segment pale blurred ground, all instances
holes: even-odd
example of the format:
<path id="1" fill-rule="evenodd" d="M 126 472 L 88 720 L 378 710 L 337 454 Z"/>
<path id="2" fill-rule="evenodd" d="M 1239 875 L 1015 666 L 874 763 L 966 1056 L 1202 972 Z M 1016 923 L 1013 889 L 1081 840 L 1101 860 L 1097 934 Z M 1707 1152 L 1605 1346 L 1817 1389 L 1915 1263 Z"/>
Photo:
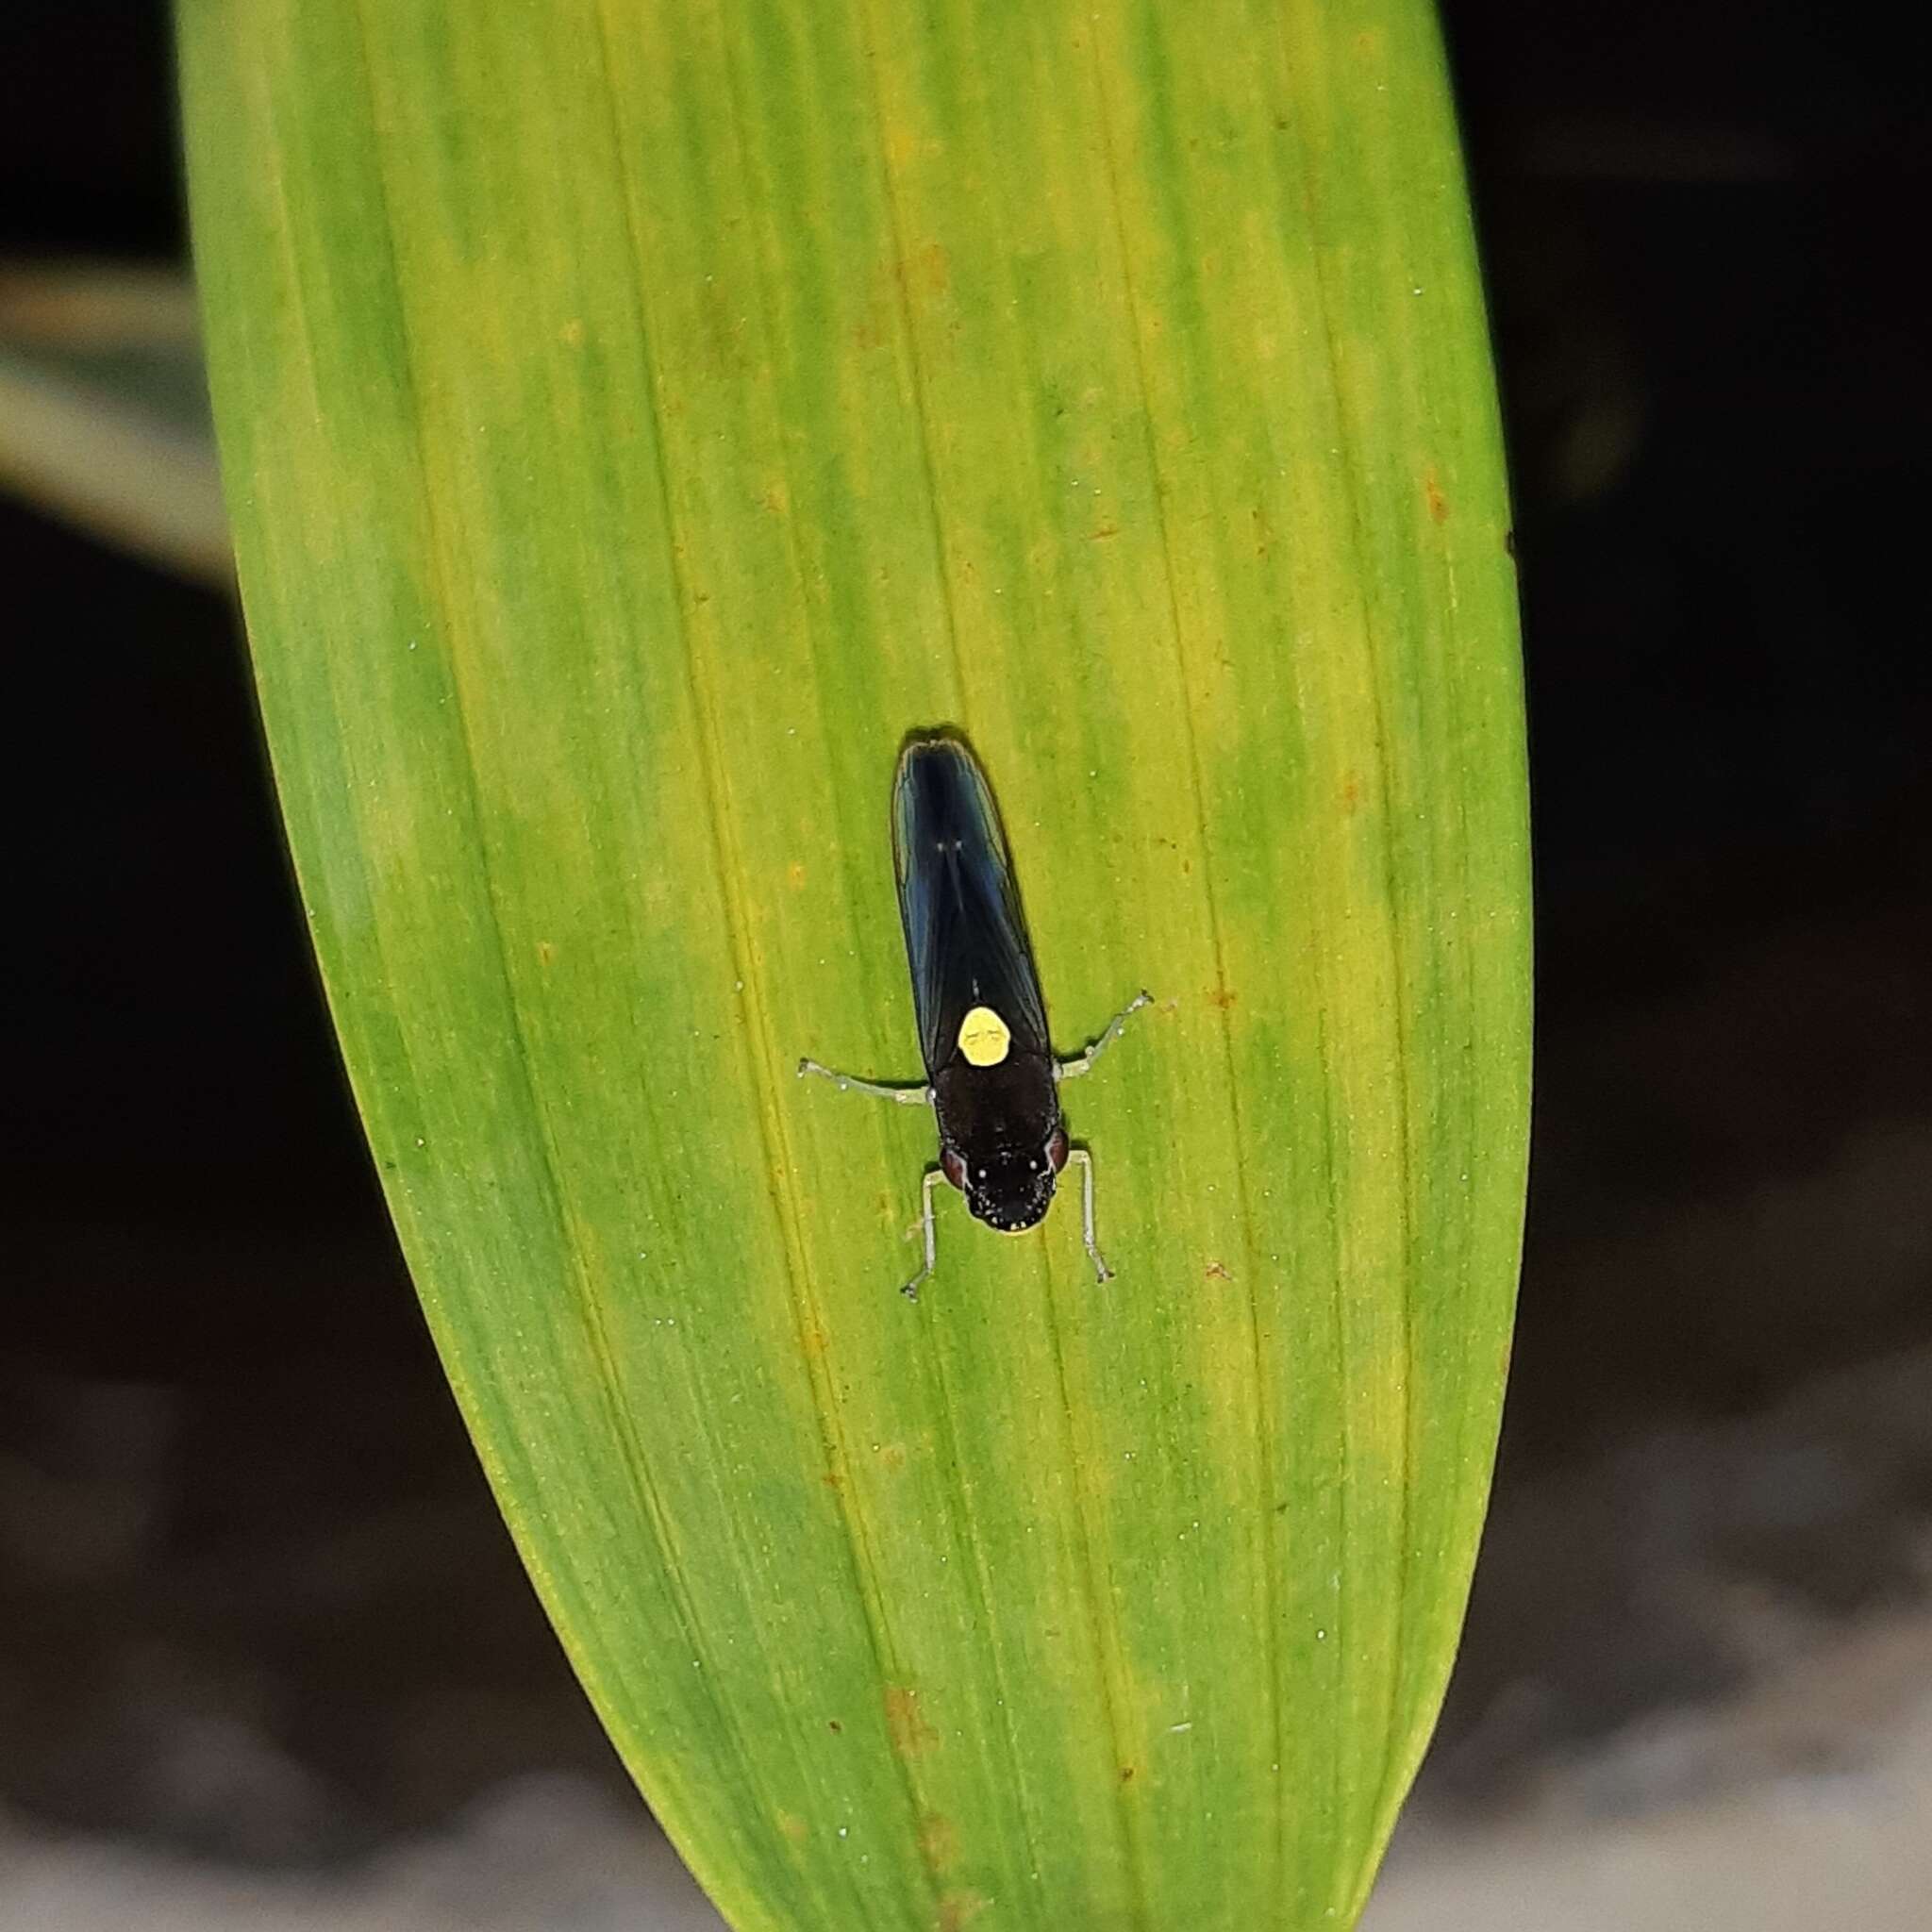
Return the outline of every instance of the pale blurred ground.
<path id="1" fill-rule="evenodd" d="M 1932 1618 L 1889 1620 L 1851 1635 L 1760 1696 L 1711 1716 L 1645 1725 L 1574 1769 L 1584 1787 L 1607 1772 L 1632 1790 L 1649 1774 L 1664 1788 L 1690 1763 L 1716 1774 L 1724 1763 L 1758 1760 L 1768 1738 L 1782 1735 L 1788 1761 L 1809 1756 L 1812 1763 L 1617 1817 L 1579 1815 L 1579 1792 L 1561 1792 L 1545 1812 L 1500 1827 L 1414 1828 L 1398 1841 L 1362 1932 L 1924 1932 L 1932 1913 Z"/>

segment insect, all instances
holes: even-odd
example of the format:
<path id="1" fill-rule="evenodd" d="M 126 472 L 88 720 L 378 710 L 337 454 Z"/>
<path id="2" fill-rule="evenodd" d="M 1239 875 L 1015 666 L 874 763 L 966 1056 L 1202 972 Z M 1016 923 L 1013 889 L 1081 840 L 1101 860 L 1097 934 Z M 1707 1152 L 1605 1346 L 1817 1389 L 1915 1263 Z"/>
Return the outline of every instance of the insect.
<path id="1" fill-rule="evenodd" d="M 1070 1143 L 1058 1092 L 1061 1080 L 1085 1074 L 1150 994 L 1139 992 L 1085 1052 L 1062 1061 L 1053 1053 L 1039 976 L 1024 924 L 1005 840 L 983 773 L 965 745 L 947 737 L 914 740 L 902 754 L 893 785 L 892 829 L 899 903 L 927 1084 L 914 1088 L 858 1078 L 804 1058 L 798 1071 L 900 1103 L 933 1107 L 941 1158 L 923 1176 L 924 1267 L 901 1291 L 911 1299 L 936 1268 L 934 1190 L 942 1179 L 962 1192 L 973 1215 L 999 1231 L 1016 1235 L 1039 1224 L 1049 1210 L 1058 1174 L 1071 1163 L 1081 1170 L 1084 1243 L 1099 1281 L 1112 1278 L 1095 1236 L 1093 1163 L 1089 1151 Z"/>

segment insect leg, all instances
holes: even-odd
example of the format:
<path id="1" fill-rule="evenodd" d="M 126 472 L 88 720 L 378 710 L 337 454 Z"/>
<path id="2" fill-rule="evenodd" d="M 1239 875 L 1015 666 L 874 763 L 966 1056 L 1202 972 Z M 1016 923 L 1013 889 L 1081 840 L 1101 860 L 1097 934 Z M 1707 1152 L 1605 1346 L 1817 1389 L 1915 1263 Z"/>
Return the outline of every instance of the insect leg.
<path id="1" fill-rule="evenodd" d="M 1119 1035 L 1128 1018 L 1141 1008 L 1151 1003 L 1151 994 L 1143 990 L 1119 1013 L 1114 1017 L 1095 1042 L 1081 1054 L 1057 1064 L 1056 1077 L 1061 1079 L 1079 1076 L 1088 1073 L 1101 1054 Z"/>
<path id="2" fill-rule="evenodd" d="M 808 1058 L 800 1059 L 797 1072 L 801 1078 L 808 1074 L 815 1074 L 831 1080 L 841 1090 L 854 1090 L 887 1098 L 905 1105 L 931 1105 L 932 1091 L 929 1086 L 908 1087 L 872 1081 L 837 1072 Z"/>
<path id="3" fill-rule="evenodd" d="M 1112 1278 L 1113 1272 L 1105 1261 L 1097 1246 L 1095 1228 L 1093 1161 L 1091 1153 L 1083 1148 L 1073 1148 L 1069 1154 L 1069 1160 L 1080 1166 L 1082 1173 L 1083 1238 L 1087 1251 L 1095 1270 L 1097 1280 L 1104 1283 Z"/>
<path id="4" fill-rule="evenodd" d="M 936 1238 L 933 1195 L 935 1186 L 944 1178 L 940 1168 L 927 1169 L 924 1176 L 922 1190 L 922 1221 L 924 1249 L 924 1266 L 901 1290 L 908 1299 L 917 1301 L 917 1290 L 934 1272 L 936 1261 Z"/>

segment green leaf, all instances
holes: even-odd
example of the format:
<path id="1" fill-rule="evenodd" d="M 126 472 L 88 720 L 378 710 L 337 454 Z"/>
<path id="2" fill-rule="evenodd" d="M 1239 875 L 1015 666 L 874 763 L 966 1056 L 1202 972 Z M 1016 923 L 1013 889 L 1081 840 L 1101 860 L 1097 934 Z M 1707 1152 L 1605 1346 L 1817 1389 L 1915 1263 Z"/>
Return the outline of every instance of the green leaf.
<path id="1" fill-rule="evenodd" d="M 1480 292 L 1436 26 L 1419 0 L 746 5 L 181 0 L 192 212 L 228 500 L 277 782 L 346 1061 L 433 1331 L 507 1518 L 590 1696 L 678 1847 L 739 1928 L 1239 1928 L 1346 1925 L 1359 1908 L 1449 1670 L 1489 1476 L 1518 1254 L 1527 1091 L 1526 844 L 1513 573 Z M 1119 1279 L 1095 1288 L 1073 1204 L 1009 1241 L 941 1201 L 938 1275 L 915 1307 L 899 1298 L 931 1117 L 793 1077 L 801 1054 L 878 1077 L 919 1077 L 887 841 L 888 785 L 904 736 L 945 722 L 972 739 L 999 795 L 1062 1049 L 1072 1052 L 1143 984 L 1158 997 L 1067 1102 L 1098 1166 L 1100 1234 Z"/>

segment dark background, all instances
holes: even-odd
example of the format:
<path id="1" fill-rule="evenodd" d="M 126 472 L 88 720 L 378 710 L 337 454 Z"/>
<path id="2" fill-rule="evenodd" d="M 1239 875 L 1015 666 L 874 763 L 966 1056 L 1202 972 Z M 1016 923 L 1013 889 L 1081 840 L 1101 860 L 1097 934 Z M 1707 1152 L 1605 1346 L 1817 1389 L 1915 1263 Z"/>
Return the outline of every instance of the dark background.
<path id="1" fill-rule="evenodd" d="M 1770 1596 L 1804 1630 L 1923 1598 L 1932 1489 L 1932 1072 L 1926 1039 L 1928 594 L 1924 558 L 1932 403 L 1918 282 L 1928 158 L 1924 50 L 1824 4 L 1669 8 L 1455 0 L 1448 8 L 1511 431 L 1532 721 L 1541 931 L 1538 1117 L 1521 1327 L 1497 1500 L 1458 1682 L 1424 1791 L 1443 1807 L 1505 1803 L 1544 1761 L 1655 1710 L 1724 1699 L 1767 1659 L 1724 1608 L 1732 1585 Z M 521 1579 L 435 1366 L 357 1136 L 291 895 L 230 606 L 0 499 L 14 940 L 5 950 L 5 1333 L 0 1344 L 0 1807 L 49 1825 L 127 1832 L 228 1857 L 308 1860 L 436 1824 L 490 1782 L 531 1764 L 619 1775 Z M 0 9 L 0 258 L 179 258 L 184 246 L 164 11 L 110 0 Z"/>

